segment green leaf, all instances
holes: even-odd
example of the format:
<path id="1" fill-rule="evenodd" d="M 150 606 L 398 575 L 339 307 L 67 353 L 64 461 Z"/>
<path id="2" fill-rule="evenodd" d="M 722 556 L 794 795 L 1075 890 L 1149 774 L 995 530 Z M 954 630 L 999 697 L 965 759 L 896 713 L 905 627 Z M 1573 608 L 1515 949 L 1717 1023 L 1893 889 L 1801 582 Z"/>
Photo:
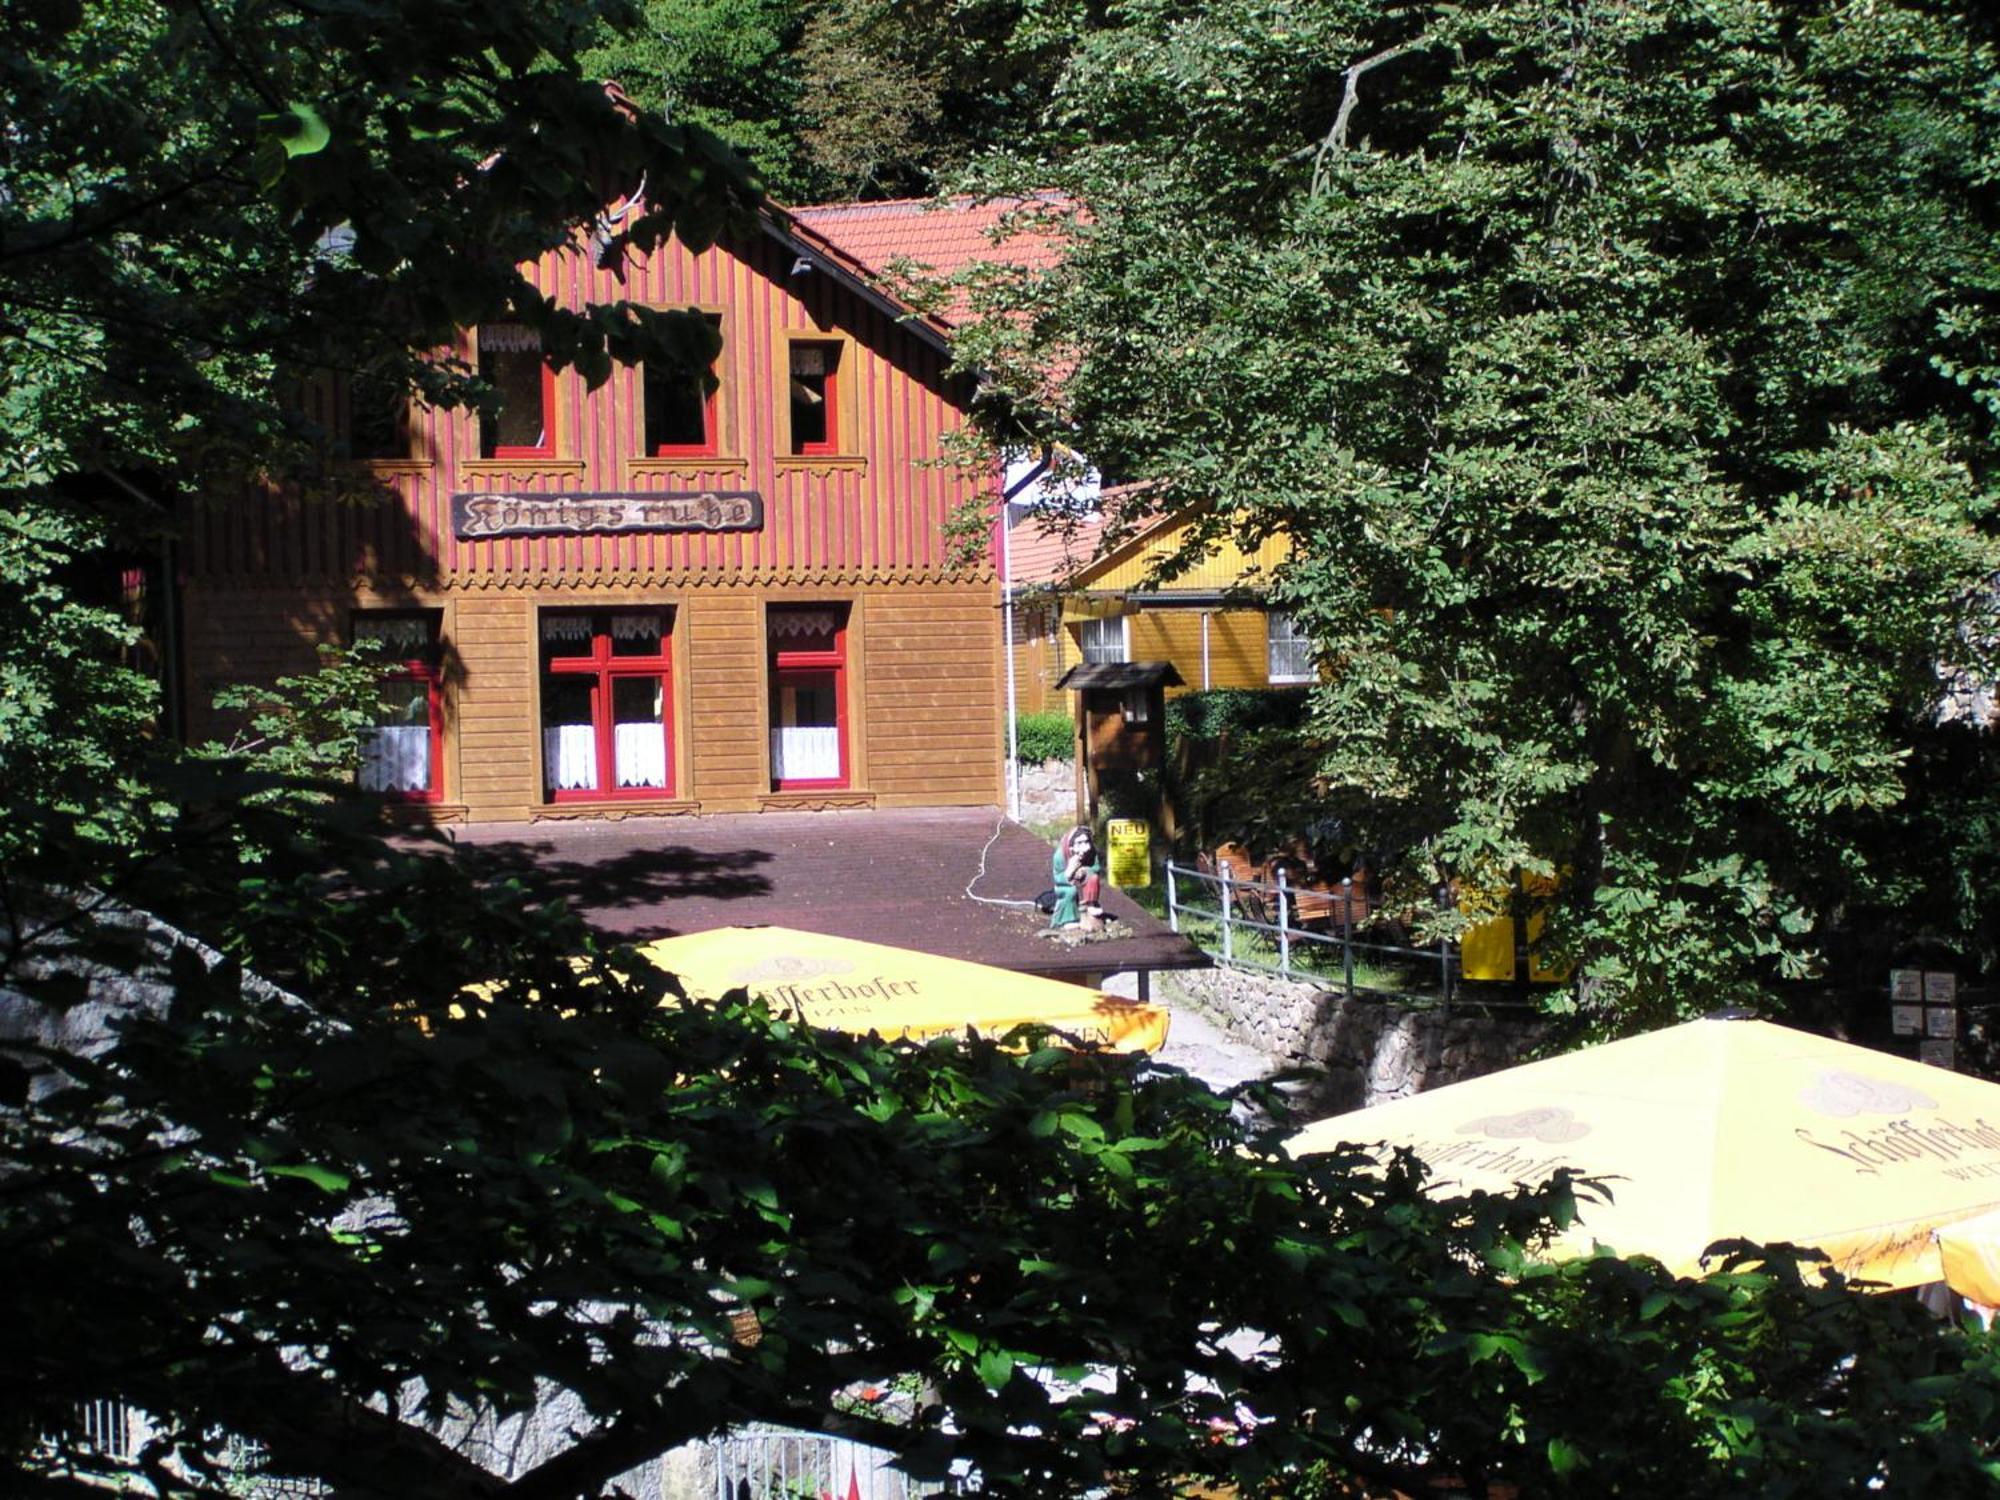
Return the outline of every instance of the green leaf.
<path id="1" fill-rule="evenodd" d="M 989 1348 L 978 1354 L 976 1366 L 980 1379 L 990 1388 L 996 1391 L 1004 1387 L 1013 1374 L 1015 1363 L 1013 1354 L 1007 1350 L 996 1348 Z"/>
<path id="2" fill-rule="evenodd" d="M 347 1189 L 351 1183 L 350 1176 L 333 1170 L 310 1164 L 268 1166 L 264 1169 L 269 1175 L 294 1178 L 306 1181 L 328 1193 L 338 1193 Z"/>
<path id="3" fill-rule="evenodd" d="M 1547 1456 L 1552 1471 L 1558 1475 L 1566 1475 L 1587 1465 L 1588 1461 L 1580 1449 L 1566 1438 L 1556 1437 L 1550 1439 L 1547 1445 Z"/>
<path id="4" fill-rule="evenodd" d="M 316 154 L 327 146 L 331 138 L 331 129 L 316 109 L 307 104 L 293 102 L 288 105 L 288 114 L 271 117 L 278 122 L 277 135 L 288 158 Z"/>

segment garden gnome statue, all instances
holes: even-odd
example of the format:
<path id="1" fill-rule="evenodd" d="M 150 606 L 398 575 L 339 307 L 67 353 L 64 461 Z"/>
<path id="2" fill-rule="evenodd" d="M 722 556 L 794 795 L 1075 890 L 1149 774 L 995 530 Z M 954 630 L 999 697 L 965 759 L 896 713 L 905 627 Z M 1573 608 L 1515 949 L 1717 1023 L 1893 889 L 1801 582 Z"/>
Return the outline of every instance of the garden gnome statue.
<path id="1" fill-rule="evenodd" d="M 1056 928 L 1080 925 L 1091 932 L 1102 926 L 1099 862 L 1090 831 L 1086 825 L 1078 825 L 1057 844 L 1052 857 L 1052 871 L 1056 900 L 1050 926 Z"/>

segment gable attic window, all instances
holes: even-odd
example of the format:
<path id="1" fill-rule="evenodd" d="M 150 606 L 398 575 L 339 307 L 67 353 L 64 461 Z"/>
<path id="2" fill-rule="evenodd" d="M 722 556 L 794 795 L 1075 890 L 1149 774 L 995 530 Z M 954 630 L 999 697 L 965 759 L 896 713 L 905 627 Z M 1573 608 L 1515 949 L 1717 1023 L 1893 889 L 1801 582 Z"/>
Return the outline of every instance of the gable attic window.
<path id="1" fill-rule="evenodd" d="M 410 400 L 408 391 L 399 383 L 365 371 L 352 376 L 347 387 L 347 457 L 357 460 L 395 460 L 409 457 L 411 447 Z"/>
<path id="2" fill-rule="evenodd" d="M 544 363 L 539 333 L 520 324 L 483 325 L 478 332 L 478 365 L 480 376 L 499 392 L 500 410 L 480 418 L 480 456 L 495 459 L 553 457 L 553 421 L 555 405 L 555 373 Z"/>
<path id="3" fill-rule="evenodd" d="M 682 371 L 671 366 L 647 364 L 642 371 L 644 453 L 656 456 L 709 456 L 719 452 L 717 398 L 719 389 L 712 366 L 706 371 Z M 712 314 L 707 317 L 712 326 L 719 324 L 720 318 Z"/>
<path id="4" fill-rule="evenodd" d="M 789 452 L 794 455 L 830 455 L 840 451 L 839 371 L 841 345 L 834 342 L 794 341 L 790 346 L 789 413 Z"/>

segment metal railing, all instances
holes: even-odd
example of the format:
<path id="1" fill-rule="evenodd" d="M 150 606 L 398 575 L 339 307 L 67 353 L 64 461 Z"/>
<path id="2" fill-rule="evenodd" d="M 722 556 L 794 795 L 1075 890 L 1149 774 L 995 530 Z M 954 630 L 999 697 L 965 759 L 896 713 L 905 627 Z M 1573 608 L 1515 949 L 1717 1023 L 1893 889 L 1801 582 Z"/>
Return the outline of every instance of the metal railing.
<path id="1" fill-rule="evenodd" d="M 1351 879 L 1331 891 L 1291 886 L 1281 866 L 1273 882 L 1239 878 L 1225 859 L 1215 873 L 1169 862 L 1165 870 L 1169 927 L 1192 940 L 1219 963 L 1332 985 L 1336 981 L 1350 1001 L 1363 994 L 1449 1008 L 1459 988 L 1459 947 L 1450 941 L 1414 945 L 1358 936 L 1372 911 L 1364 895 L 1358 902 Z M 1309 912 L 1313 927 L 1301 925 L 1301 912 Z M 1186 900 L 1189 890 L 1199 893 L 1194 901 Z"/>
<path id="2" fill-rule="evenodd" d="M 888 1466 L 894 1457 L 888 1452 L 828 1435 L 789 1430 L 736 1430 L 714 1441 L 717 1500 L 873 1500 L 918 1500 L 922 1497 L 965 1494 L 972 1488 L 964 1481 L 918 1481 Z"/>

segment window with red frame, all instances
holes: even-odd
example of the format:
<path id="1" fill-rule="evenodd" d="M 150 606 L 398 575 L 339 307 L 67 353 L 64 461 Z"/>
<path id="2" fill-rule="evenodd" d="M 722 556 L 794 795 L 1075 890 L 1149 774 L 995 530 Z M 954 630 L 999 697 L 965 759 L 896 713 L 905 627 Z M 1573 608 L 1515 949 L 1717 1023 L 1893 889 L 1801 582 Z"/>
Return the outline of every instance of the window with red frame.
<path id="1" fill-rule="evenodd" d="M 499 393 L 499 410 L 480 417 L 481 456 L 492 458 L 530 458 L 554 455 L 555 375 L 543 359 L 539 332 L 518 324 L 488 324 L 478 330 L 479 375 Z"/>
<path id="2" fill-rule="evenodd" d="M 442 707 L 438 613 L 433 611 L 367 611 L 354 614 L 351 632 L 356 643 L 375 642 L 379 659 L 388 669 L 378 693 L 382 712 L 377 724 L 363 739 L 359 784 L 362 789 L 398 801 L 435 802 L 442 799 Z"/>
<path id="3" fill-rule="evenodd" d="M 389 460 L 409 457 L 411 447 L 410 394 L 402 383 L 365 370 L 352 376 L 347 385 L 347 457 L 357 460 Z"/>
<path id="4" fill-rule="evenodd" d="M 673 366 L 648 364 L 642 370 L 644 453 L 655 456 L 710 456 L 719 452 L 717 386 L 712 367 L 706 371 L 677 369 Z M 719 316 L 707 315 L 711 325 L 719 325 Z"/>
<path id="5" fill-rule="evenodd" d="M 847 787 L 850 781 L 846 664 L 846 607 L 842 605 L 772 608 L 766 618 L 770 666 L 771 782 L 778 791 Z"/>
<path id="6" fill-rule="evenodd" d="M 551 802 L 670 796 L 673 786 L 669 707 L 671 703 L 671 612 L 663 608 L 602 612 L 547 611 L 540 619 L 541 701 L 544 790 Z"/>
<path id="7" fill-rule="evenodd" d="M 839 372 L 841 345 L 837 343 L 796 341 L 790 345 L 789 452 L 795 455 L 833 454 L 840 451 Z"/>

